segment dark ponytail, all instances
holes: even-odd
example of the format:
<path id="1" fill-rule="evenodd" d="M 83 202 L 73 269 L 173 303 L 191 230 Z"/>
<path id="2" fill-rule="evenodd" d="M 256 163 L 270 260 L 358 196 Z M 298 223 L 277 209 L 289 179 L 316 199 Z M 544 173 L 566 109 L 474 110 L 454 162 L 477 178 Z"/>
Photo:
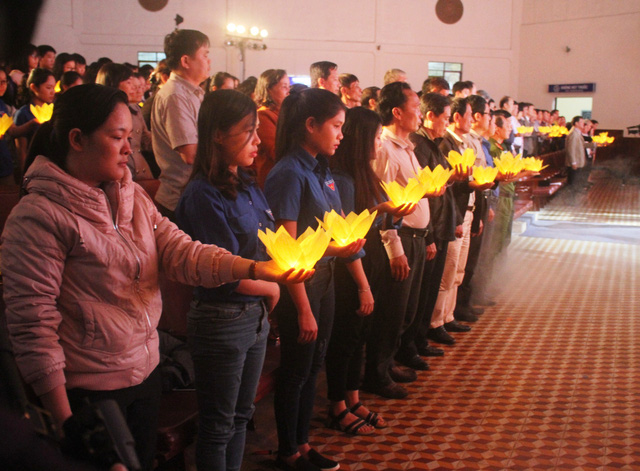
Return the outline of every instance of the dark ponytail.
<path id="1" fill-rule="evenodd" d="M 318 126 L 337 115 L 341 111 L 345 111 L 346 107 L 336 95 L 324 89 L 309 88 L 300 92 L 287 96 L 283 102 L 278 119 L 276 135 L 275 152 L 276 161 L 303 143 L 306 136 L 306 122 L 309 117 L 314 118 Z"/>

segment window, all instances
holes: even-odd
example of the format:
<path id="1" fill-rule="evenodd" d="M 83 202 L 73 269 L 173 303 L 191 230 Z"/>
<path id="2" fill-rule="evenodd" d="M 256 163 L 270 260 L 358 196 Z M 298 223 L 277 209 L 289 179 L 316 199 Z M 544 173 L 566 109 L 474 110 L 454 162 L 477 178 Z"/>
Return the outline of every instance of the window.
<path id="1" fill-rule="evenodd" d="M 138 52 L 138 67 L 149 64 L 155 68 L 160 61 L 166 58 L 165 52 Z"/>
<path id="2" fill-rule="evenodd" d="M 462 63 L 444 62 L 428 62 L 428 76 L 438 76 L 443 77 L 449 83 L 450 87 L 457 82 L 462 80 Z"/>

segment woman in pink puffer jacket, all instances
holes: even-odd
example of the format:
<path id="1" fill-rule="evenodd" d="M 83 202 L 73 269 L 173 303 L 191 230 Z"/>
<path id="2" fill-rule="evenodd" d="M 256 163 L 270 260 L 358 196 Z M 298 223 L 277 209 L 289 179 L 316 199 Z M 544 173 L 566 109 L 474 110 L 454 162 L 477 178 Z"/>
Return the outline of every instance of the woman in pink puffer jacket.
<path id="1" fill-rule="evenodd" d="M 159 213 L 143 189 L 133 182 L 126 164 L 131 151 L 128 139 L 132 126 L 125 93 L 114 89 L 92 84 L 72 88 L 59 98 L 51 121 L 42 126 L 31 149 L 45 149 L 46 156 L 37 156 L 25 174 L 26 195 L 11 213 L 2 236 L 1 269 L 3 274 L 7 322 L 18 366 L 24 378 L 60 425 L 71 416 L 73 409 L 84 400 L 115 399 L 121 407 L 133 434 L 140 460 L 146 470 L 151 468 L 154 452 L 158 406 L 161 389 L 157 367 L 159 360 L 157 326 L 162 311 L 157 272 L 164 270 L 168 278 L 187 284 L 212 287 L 244 278 L 299 282 L 311 274 L 283 272 L 272 262 L 256 262 L 235 256 L 220 248 L 195 242 Z"/>

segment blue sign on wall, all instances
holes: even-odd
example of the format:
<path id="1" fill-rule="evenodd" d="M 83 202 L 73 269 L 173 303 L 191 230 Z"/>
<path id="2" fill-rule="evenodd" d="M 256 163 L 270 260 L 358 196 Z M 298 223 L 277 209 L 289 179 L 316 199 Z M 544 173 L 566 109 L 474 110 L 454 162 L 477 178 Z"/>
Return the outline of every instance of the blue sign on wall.
<path id="1" fill-rule="evenodd" d="M 580 84 L 552 84 L 548 85 L 548 93 L 584 93 L 595 92 L 596 87 L 596 83 L 582 83 Z"/>

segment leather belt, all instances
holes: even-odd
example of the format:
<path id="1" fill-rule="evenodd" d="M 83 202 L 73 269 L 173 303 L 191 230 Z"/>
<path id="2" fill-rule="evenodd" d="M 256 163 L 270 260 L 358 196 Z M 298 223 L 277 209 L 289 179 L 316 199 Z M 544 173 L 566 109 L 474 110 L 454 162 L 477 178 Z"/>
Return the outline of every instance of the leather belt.
<path id="1" fill-rule="evenodd" d="M 426 238 L 430 230 L 426 229 L 416 229 L 404 226 L 397 230 L 397 231 L 399 235 L 404 235 L 409 236 L 415 238 Z"/>

